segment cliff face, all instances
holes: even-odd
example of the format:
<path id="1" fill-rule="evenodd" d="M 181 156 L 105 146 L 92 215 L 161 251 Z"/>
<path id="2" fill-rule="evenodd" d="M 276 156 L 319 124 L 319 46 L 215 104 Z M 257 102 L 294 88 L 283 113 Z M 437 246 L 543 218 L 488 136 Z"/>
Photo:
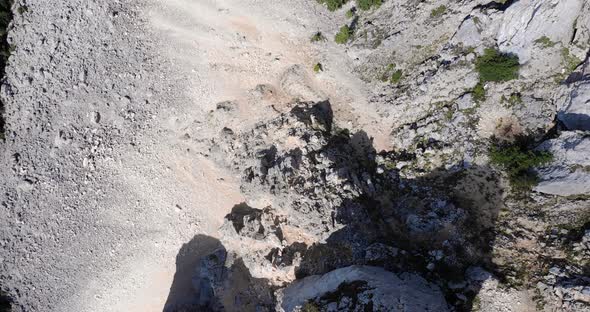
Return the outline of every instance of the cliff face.
<path id="1" fill-rule="evenodd" d="M 475 1 L 435 4 L 388 1 L 370 11 L 352 10 L 347 51 L 356 74 L 373 87 L 368 106 L 379 113 L 376 121 L 390 132 L 391 150 L 376 151 L 372 138 L 362 131 L 342 128 L 328 102 L 292 103 L 290 112 L 241 132 L 225 128 L 221 139 L 212 139 L 211 155 L 240 174 L 251 214 L 233 213 L 227 216 L 222 240 L 255 276 L 266 279 L 276 290 L 276 309 L 290 311 L 298 307 L 308 311 L 412 311 L 435 310 L 528 311 L 545 310 L 584 311 L 589 310 L 587 246 L 589 206 L 586 131 L 588 97 L 585 93 L 588 75 L 589 30 L 587 24 L 590 5 L 583 1 L 523 1 L 502 3 Z M 377 266 L 395 273 L 391 281 L 408 272 L 427 278 L 420 291 L 408 282 L 408 289 L 400 290 L 394 285 L 371 287 L 372 277 L 350 272 L 379 270 Z M 379 301 L 403 293 L 411 297 L 429 288 L 429 300 L 395 299 L 405 303 L 399 307 Z M 342 14 L 351 7 L 351 3 L 333 14 Z M 270 301 L 260 303 L 272 311 Z M 243 224 L 237 231 L 236 220 Z"/>
<path id="2" fill-rule="evenodd" d="M 1 91 L 5 139 L 1 142 L 0 278 L 17 311 L 239 311 L 590 311 L 590 3 L 586 0 L 457 1 L 337 0 L 254 1 L 124 0 L 110 2 L 29 0 L 15 2 L 7 43 L 12 47 Z"/>

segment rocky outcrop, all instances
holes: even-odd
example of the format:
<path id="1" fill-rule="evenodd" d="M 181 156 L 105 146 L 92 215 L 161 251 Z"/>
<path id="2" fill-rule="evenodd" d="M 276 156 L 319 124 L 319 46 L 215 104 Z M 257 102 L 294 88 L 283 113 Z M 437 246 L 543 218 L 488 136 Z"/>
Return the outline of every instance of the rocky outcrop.
<path id="1" fill-rule="evenodd" d="M 320 276 L 310 276 L 296 282 L 277 292 L 277 304 L 275 310 L 283 312 L 288 311 L 298 311 L 307 305 L 315 308 L 320 311 L 378 311 L 389 312 L 400 311 L 413 312 L 432 311 L 440 312 L 449 311 L 443 294 L 437 286 L 429 283 L 422 278 L 414 274 L 408 273 L 397 275 L 381 268 L 368 266 L 351 266 L 335 270 Z"/>
<path id="2" fill-rule="evenodd" d="M 587 82 L 579 84 L 572 87 L 568 94 L 560 104 L 560 109 L 558 112 L 558 118 L 568 130 L 581 130 L 590 131 L 590 83 Z"/>
<path id="3" fill-rule="evenodd" d="M 550 166 L 539 170 L 541 180 L 535 188 L 536 191 L 549 194 L 565 196 L 576 195 L 586 195 L 590 194 L 590 137 L 587 133 L 581 132 L 564 132 L 557 138 L 544 142 L 539 148 L 543 150 L 550 151 L 554 158 L 554 160 Z"/>
<path id="4" fill-rule="evenodd" d="M 372 265 L 400 272 L 419 271 L 432 280 L 445 284 L 448 271 L 454 271 L 459 277 L 469 265 L 486 259 L 486 238 L 497 217 L 501 193 L 496 176 L 487 169 L 473 165 L 466 169 L 458 169 L 422 177 L 403 178 L 400 171 L 414 156 L 386 152 L 378 153 L 373 149 L 371 140 L 362 132 L 351 134 L 348 130 L 335 128 L 330 104 L 326 102 L 313 103 L 293 103 L 290 111 L 268 121 L 237 132 L 224 128 L 222 140 L 212 140 L 210 156 L 240 174 L 247 202 L 235 206 L 222 227 L 222 242 L 226 249 L 238 258 L 253 278 L 266 280 L 269 288 L 279 288 L 311 275 L 321 276 L 340 269 L 357 265 Z M 473 291 L 455 287 L 447 296 L 453 299 L 452 305 L 462 306 L 468 304 Z M 420 302 L 413 303 L 411 295 L 407 303 L 409 308 L 421 310 Z M 223 109 L 213 114 L 227 114 Z"/>
<path id="5" fill-rule="evenodd" d="M 546 38 L 553 43 L 560 43 L 566 46 L 571 41 L 576 31 L 576 21 L 580 15 L 584 4 L 584 0 L 567 0 L 556 2 L 548 0 L 538 1 L 528 0 L 514 2 L 504 13 L 502 19 L 503 20 L 497 35 L 497 39 L 500 49 L 506 52 L 517 54 L 522 63 L 529 62 L 533 56 L 533 51 L 539 44 L 539 38 Z M 547 62 L 551 64 L 559 65 L 559 60 L 556 62 Z"/>

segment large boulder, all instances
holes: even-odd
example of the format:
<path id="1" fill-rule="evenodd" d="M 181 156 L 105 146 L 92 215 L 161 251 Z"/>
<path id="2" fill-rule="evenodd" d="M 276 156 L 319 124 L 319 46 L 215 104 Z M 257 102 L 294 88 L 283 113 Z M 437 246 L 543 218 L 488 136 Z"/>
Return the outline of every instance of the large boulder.
<path id="1" fill-rule="evenodd" d="M 582 83 L 572 88 L 561 104 L 558 114 L 558 118 L 565 126 L 569 130 L 590 130 L 590 83 Z"/>
<path id="2" fill-rule="evenodd" d="M 497 40 L 501 50 L 518 55 L 522 64 L 528 62 L 531 57 L 531 51 L 539 39 L 545 37 L 555 43 L 559 43 L 568 44 L 574 34 L 575 30 L 574 26 L 584 4 L 584 0 L 564 0 L 560 1 L 544 0 L 539 1 L 533 0 L 523 0 L 512 4 L 505 12 L 503 16 L 503 21 L 497 35 Z"/>
<path id="3" fill-rule="evenodd" d="M 546 141 L 539 148 L 543 150 L 549 151 L 553 154 L 554 160 L 551 165 L 539 170 L 541 181 L 535 188 L 536 191 L 549 194 L 565 196 L 590 194 L 590 137 L 587 133 L 579 132 L 563 132 L 558 138 Z"/>
<path id="4" fill-rule="evenodd" d="M 450 311 L 442 293 L 438 286 L 429 283 L 417 275 L 409 273 L 395 274 L 378 267 L 364 266 L 350 266 L 335 270 L 323 275 L 310 276 L 295 282 L 287 287 L 276 292 L 277 300 L 276 311 L 290 312 L 299 310 L 305 305 L 318 307 L 323 311 L 403 311 L 407 312 L 438 311 Z"/>

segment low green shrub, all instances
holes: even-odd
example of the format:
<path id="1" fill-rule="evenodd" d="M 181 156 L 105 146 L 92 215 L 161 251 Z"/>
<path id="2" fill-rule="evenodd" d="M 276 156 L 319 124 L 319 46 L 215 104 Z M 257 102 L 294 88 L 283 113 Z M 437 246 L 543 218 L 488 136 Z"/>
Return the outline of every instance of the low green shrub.
<path id="1" fill-rule="evenodd" d="M 430 15 L 432 18 L 436 18 L 441 16 L 446 13 L 447 9 L 448 8 L 444 5 L 440 5 L 440 6 L 432 10 Z"/>
<path id="2" fill-rule="evenodd" d="M 398 69 L 391 75 L 390 82 L 394 84 L 396 84 L 400 81 L 403 76 L 403 71 Z"/>
<path id="3" fill-rule="evenodd" d="M 341 27 L 339 32 L 335 35 L 335 42 L 339 44 L 346 44 L 350 39 L 353 33 L 351 28 L 347 25 L 345 25 Z"/>
<path id="4" fill-rule="evenodd" d="M 511 186 L 516 191 L 528 191 L 538 183 L 538 177 L 531 169 L 548 163 L 552 161 L 553 157 L 551 153 L 543 151 L 537 151 L 530 149 L 530 145 L 526 143 L 530 140 L 523 138 L 519 138 L 513 143 L 502 143 L 494 142 L 490 148 L 489 155 L 491 163 L 501 167 L 507 173 Z"/>
<path id="5" fill-rule="evenodd" d="M 535 40 L 535 43 L 540 45 L 544 48 L 547 48 L 555 46 L 556 44 L 555 42 L 551 41 L 551 39 L 546 36 L 543 36 Z"/>
<path id="6" fill-rule="evenodd" d="M 346 12 L 345 16 L 350 19 L 351 18 L 353 18 L 355 14 L 354 8 L 352 8 Z"/>
<path id="7" fill-rule="evenodd" d="M 323 71 L 323 67 L 321 63 L 316 63 L 318 64 L 315 64 L 313 68 L 314 72 L 319 73 L 321 71 Z"/>
<path id="8" fill-rule="evenodd" d="M 358 7 L 362 10 L 368 10 L 372 8 L 373 7 L 378 7 L 382 4 L 382 0 L 357 0 L 356 2 Z"/>
<path id="9" fill-rule="evenodd" d="M 503 104 L 508 107 L 514 107 L 518 105 L 522 105 L 523 103 L 522 97 L 520 93 L 513 93 L 507 98 L 506 96 L 502 95 L 501 100 L 501 104 Z"/>
<path id="10" fill-rule="evenodd" d="M 320 310 L 315 303 L 307 301 L 307 303 L 306 301 L 301 309 L 302 312 L 320 312 Z"/>
<path id="11" fill-rule="evenodd" d="M 486 92 L 483 83 L 480 81 L 472 90 L 471 92 L 473 100 L 476 102 L 482 102 L 484 101 L 486 97 Z"/>
<path id="12" fill-rule="evenodd" d="M 311 38 L 311 42 L 314 42 L 325 41 L 326 39 L 321 32 L 316 32 Z"/>
<path id="13" fill-rule="evenodd" d="M 348 0 L 317 0 L 317 2 L 321 4 L 325 4 L 330 11 L 334 11 L 342 7 L 347 1 Z"/>
<path id="14" fill-rule="evenodd" d="M 480 80 L 483 84 L 488 81 L 494 81 L 496 82 L 513 80 L 519 78 L 519 68 L 520 66 L 518 56 L 511 54 L 502 53 L 495 49 L 485 49 L 484 54 L 478 57 L 475 64 L 480 76 Z"/>
<path id="15" fill-rule="evenodd" d="M 582 61 L 579 58 L 572 54 L 568 48 L 564 47 L 561 52 L 564 63 L 567 71 L 570 72 L 574 71 L 577 67 Z"/>

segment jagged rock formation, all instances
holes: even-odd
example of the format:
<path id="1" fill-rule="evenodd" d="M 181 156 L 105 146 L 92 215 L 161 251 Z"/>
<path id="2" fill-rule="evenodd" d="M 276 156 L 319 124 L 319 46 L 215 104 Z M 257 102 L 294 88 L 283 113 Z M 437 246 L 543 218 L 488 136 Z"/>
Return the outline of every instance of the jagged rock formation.
<path id="1" fill-rule="evenodd" d="M 590 2 L 586 0 L 374 1 L 369 10 L 360 10 L 360 1 L 342 1 L 338 12 L 329 13 L 319 1 L 205 1 L 121 0 L 111 2 L 27 0 L 30 11 L 16 15 L 17 32 L 7 37 L 16 45 L 1 92 L 3 102 L 15 104 L 6 110 L 7 140 L 2 143 L 2 190 L 0 274 L 19 311 L 130 311 L 143 308 L 149 298 L 131 296 L 163 270 L 185 239 L 207 233 L 207 239 L 183 245 L 176 259 L 177 272 L 164 311 L 503 311 L 590 311 Z M 514 154 L 502 154 L 514 168 L 492 158 L 493 148 L 508 148 L 525 141 Z M 350 33 L 345 44 L 335 44 L 331 38 L 345 23 Z M 528 161 L 537 152 L 547 152 L 548 160 L 532 167 Z M 519 187 L 519 174 L 526 175 L 525 188 Z"/>
<path id="2" fill-rule="evenodd" d="M 345 268 L 337 269 L 321 276 L 310 276 L 298 281 L 279 291 L 277 295 L 277 305 L 274 311 L 293 311 L 307 304 L 315 307 L 319 306 L 328 311 L 405 311 L 409 312 L 430 311 L 448 311 L 442 292 L 437 287 L 430 284 L 423 279 L 416 275 L 405 273 L 398 276 L 381 268 L 368 266 L 350 266 Z"/>

